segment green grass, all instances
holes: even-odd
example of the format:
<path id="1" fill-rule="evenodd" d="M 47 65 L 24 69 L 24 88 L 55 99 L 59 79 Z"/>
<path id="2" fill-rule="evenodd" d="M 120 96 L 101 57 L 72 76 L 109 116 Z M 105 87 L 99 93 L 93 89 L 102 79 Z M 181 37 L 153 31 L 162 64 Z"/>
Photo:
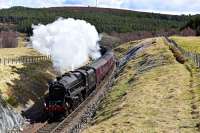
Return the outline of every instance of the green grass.
<path id="1" fill-rule="evenodd" d="M 10 96 L 7 100 L 6 98 L 6 102 L 12 106 L 15 107 L 17 107 L 19 104 L 17 101 L 16 97 L 12 96 Z"/>
<path id="2" fill-rule="evenodd" d="M 184 49 L 188 51 L 199 53 L 200 53 L 200 37 L 192 37 L 194 36 L 186 37 L 177 36 L 173 36 L 169 38 L 172 39 L 180 46 Z"/>

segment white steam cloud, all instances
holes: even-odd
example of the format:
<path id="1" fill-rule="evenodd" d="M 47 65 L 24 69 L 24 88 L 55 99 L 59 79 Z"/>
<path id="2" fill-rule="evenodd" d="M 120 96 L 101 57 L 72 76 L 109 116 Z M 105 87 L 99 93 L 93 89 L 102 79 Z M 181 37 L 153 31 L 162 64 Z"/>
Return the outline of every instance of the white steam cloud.
<path id="1" fill-rule="evenodd" d="M 50 55 L 52 56 L 53 64 L 56 69 L 57 70 L 62 73 L 65 71 L 72 70 L 79 67 L 84 65 L 85 64 L 89 61 L 89 58 L 96 59 L 100 57 L 101 56 L 99 51 L 100 49 L 98 42 L 100 38 L 96 29 L 93 25 L 90 24 L 83 20 L 76 20 L 71 18 L 67 19 L 59 18 L 59 19 L 52 23 L 47 25 L 44 25 L 40 24 L 36 26 L 34 24 L 33 29 L 33 36 L 31 37 L 32 45 L 33 48 L 44 54 Z"/>

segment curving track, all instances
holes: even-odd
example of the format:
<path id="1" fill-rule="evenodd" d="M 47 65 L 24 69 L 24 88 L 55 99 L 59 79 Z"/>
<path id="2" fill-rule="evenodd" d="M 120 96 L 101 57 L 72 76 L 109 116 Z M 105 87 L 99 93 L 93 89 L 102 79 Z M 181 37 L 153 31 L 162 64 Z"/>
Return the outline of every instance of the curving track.
<path id="1" fill-rule="evenodd" d="M 32 126 L 28 128 L 23 131 L 25 133 L 29 132 L 30 133 L 61 133 L 68 132 L 66 133 L 73 132 L 79 132 L 84 126 L 92 117 L 95 112 L 97 107 L 100 102 L 104 97 L 109 89 L 111 88 L 113 81 L 113 80 L 123 69 L 126 65 L 128 61 L 135 57 L 136 51 L 137 51 L 143 47 L 143 45 L 140 45 L 135 47 L 126 53 L 124 57 L 119 60 L 117 67 L 113 68 L 113 71 L 109 73 L 107 77 L 102 82 L 90 95 L 85 101 L 84 101 L 71 113 L 62 121 L 55 122 L 51 123 L 46 122 L 37 124 L 33 124 Z"/>

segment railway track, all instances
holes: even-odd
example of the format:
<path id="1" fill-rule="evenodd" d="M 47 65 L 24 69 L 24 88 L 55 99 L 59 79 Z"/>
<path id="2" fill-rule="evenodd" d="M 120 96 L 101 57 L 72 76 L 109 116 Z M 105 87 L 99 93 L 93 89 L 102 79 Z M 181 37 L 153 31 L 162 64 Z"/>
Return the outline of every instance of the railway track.
<path id="1" fill-rule="evenodd" d="M 143 47 L 143 45 L 135 47 L 126 53 L 124 57 L 119 60 L 118 66 L 113 69 L 113 71 L 108 74 L 108 75 L 98 87 L 87 97 L 85 101 L 84 101 L 71 113 L 62 121 L 55 122 L 51 123 L 46 122 L 37 124 L 36 126 L 34 125 L 30 128 L 27 129 L 22 132 L 24 133 L 28 133 L 26 132 L 33 133 L 63 133 L 68 132 L 66 133 L 75 132 L 79 132 L 87 123 L 92 117 L 96 110 L 96 109 L 101 101 L 105 96 L 107 92 L 111 86 L 112 83 L 114 78 L 121 72 L 126 65 L 128 61 L 134 58 L 136 51 L 137 51 Z"/>
<path id="2" fill-rule="evenodd" d="M 55 127 L 61 122 L 54 122 L 52 123 L 46 123 L 45 126 L 44 124 L 42 128 L 39 128 L 39 130 L 35 132 L 42 133 L 48 133 L 53 130 L 55 129 Z"/>

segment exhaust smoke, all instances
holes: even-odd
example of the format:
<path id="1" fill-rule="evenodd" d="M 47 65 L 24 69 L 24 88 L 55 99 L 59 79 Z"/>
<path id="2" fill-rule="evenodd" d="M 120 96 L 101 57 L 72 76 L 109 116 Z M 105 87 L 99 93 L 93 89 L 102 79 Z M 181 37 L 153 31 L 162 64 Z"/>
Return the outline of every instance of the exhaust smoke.
<path id="1" fill-rule="evenodd" d="M 82 66 L 88 62 L 90 58 L 95 59 L 99 58 L 101 55 L 99 51 L 100 49 L 98 42 L 100 38 L 96 29 L 93 25 L 90 24 L 83 20 L 77 20 L 70 18 L 66 19 L 60 18 L 54 22 L 50 24 L 44 25 L 41 24 L 37 25 L 33 25 L 33 35 L 31 38 L 32 43 L 32 47 L 37 50 L 41 53 L 52 56 L 53 63 L 54 67 L 57 71 L 62 73 Z"/>

